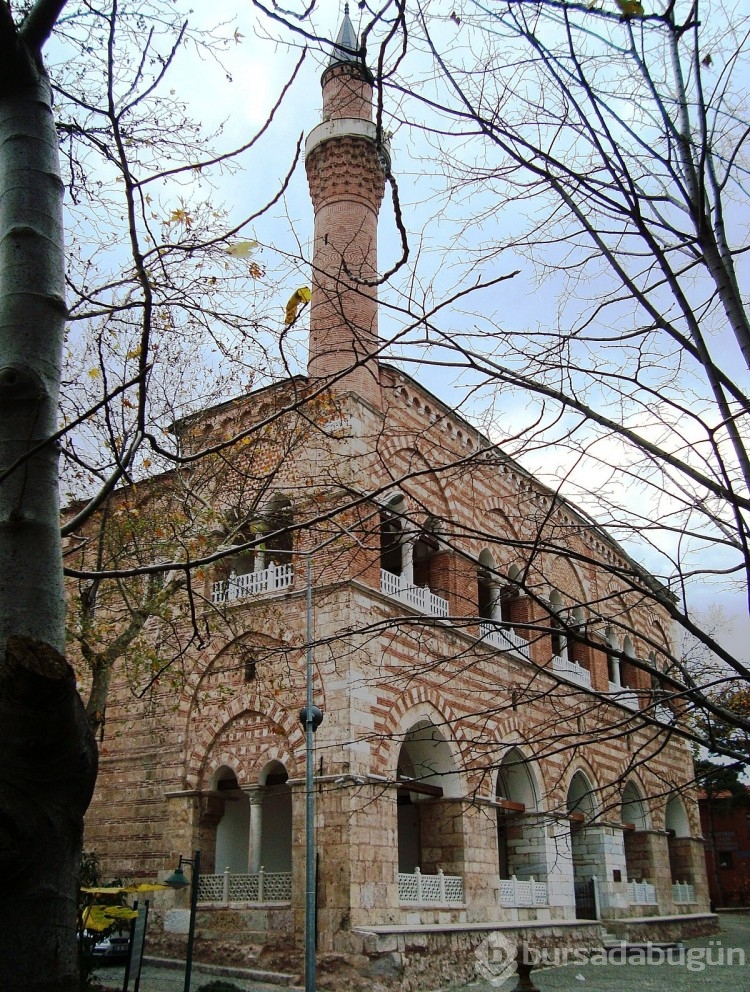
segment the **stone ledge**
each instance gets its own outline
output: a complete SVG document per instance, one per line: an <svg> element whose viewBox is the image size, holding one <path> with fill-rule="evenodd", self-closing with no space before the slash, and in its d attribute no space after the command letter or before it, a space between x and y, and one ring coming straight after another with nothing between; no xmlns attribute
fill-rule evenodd
<svg viewBox="0 0 750 992"><path fill-rule="evenodd" d="M558 927L581 927L602 926L602 921L592 920L543 920L511 921L433 924L400 924L396 925L360 926L352 927L352 931L365 935L369 934L378 935L421 933L465 932L490 931L508 929L515 930L522 929L545 928L550 929ZM687 917L681 916L674 919L684 919Z"/></svg>

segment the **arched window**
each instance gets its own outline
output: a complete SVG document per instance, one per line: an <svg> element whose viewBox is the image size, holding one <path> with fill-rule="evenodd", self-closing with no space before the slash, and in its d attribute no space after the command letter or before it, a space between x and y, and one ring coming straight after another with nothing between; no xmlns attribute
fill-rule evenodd
<svg viewBox="0 0 750 992"><path fill-rule="evenodd" d="M477 571L477 613L481 620L493 620L497 619L500 594L494 560L490 552L486 548L480 553Z"/></svg>
<svg viewBox="0 0 750 992"><path fill-rule="evenodd" d="M463 821L459 804L438 802L444 796L457 797L460 793L460 781L451 749L440 729L427 720L420 720L406 733L398 756L397 827L399 872L412 873L417 866L425 874L435 874L440 867L448 874L461 874L463 869Z"/></svg>
<svg viewBox="0 0 750 992"><path fill-rule="evenodd" d="M551 641L552 652L553 656L566 660L568 655L568 639L566 625L562 618L563 604L561 595L557 590L553 590L550 597L550 603L551 611L550 615Z"/></svg>
<svg viewBox="0 0 750 992"><path fill-rule="evenodd" d="M399 576L403 574L404 564L403 546L404 542L404 523L402 516L404 509L404 497L400 494L391 499L380 511L380 535L381 569Z"/></svg>
<svg viewBox="0 0 750 992"><path fill-rule="evenodd" d="M533 877L539 880L545 877L547 872L546 841L546 829L543 820L528 816L538 808L537 791L531 766L519 748L514 747L509 750L503 758L499 767L496 787L498 858L500 879L508 879L513 875L520 879Z"/></svg>
<svg viewBox="0 0 750 992"><path fill-rule="evenodd" d="M647 830L649 825L647 808L635 783L629 781L622 790L622 804L620 818L626 828L623 837L627 880L637 881L654 877L654 867L650 846L644 842L643 832Z"/></svg>
<svg viewBox="0 0 750 992"><path fill-rule="evenodd" d="M668 851L672 882L694 883L691 833L689 820L683 800L679 795L673 794L667 802L665 812L665 828L667 832Z"/></svg>
<svg viewBox="0 0 750 992"><path fill-rule="evenodd" d="M616 643L615 634L612 628L608 627L605 632L607 661L608 669L608 679L611 686L622 686L622 678L620 653Z"/></svg>
<svg viewBox="0 0 750 992"><path fill-rule="evenodd" d="M421 529L416 535L413 546L413 580L415 585L429 588L434 590L437 586L436 576L433 568L436 554L439 552L438 522L436 518L428 516Z"/></svg>
<svg viewBox="0 0 750 992"><path fill-rule="evenodd" d="M583 609L579 606L574 608L570 617L570 628L568 642L568 655L570 660L590 671L591 667L589 647L585 641L585 618Z"/></svg>
<svg viewBox="0 0 750 992"><path fill-rule="evenodd" d="M266 564L273 563L277 565L291 563L293 547L293 535L289 529L293 523L293 513L291 500L281 494L277 494L269 503L265 511L264 530L267 536L264 541Z"/></svg>
<svg viewBox="0 0 750 992"><path fill-rule="evenodd" d="M283 764L278 761L271 761L263 770L260 776L261 823L260 836L259 862L267 872L290 872L292 868L292 795L288 780L288 774Z"/></svg>
<svg viewBox="0 0 750 992"><path fill-rule="evenodd" d="M231 872L240 874L248 872L248 844L250 817L250 807L248 795L240 789L234 770L227 766L223 766L213 775L212 790L218 792L223 802L223 812L216 826L215 845L215 871L220 874L228 867Z"/></svg>

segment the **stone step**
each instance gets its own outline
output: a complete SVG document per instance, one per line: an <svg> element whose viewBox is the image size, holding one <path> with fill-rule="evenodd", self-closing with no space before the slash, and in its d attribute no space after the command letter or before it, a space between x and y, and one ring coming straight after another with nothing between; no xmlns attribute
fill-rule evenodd
<svg viewBox="0 0 750 992"><path fill-rule="evenodd" d="M230 943L241 943L247 945L260 947L268 942L268 932L263 930L241 929L228 931L223 929L213 929L207 928L196 928L195 934L196 940Z"/></svg>
<svg viewBox="0 0 750 992"><path fill-rule="evenodd" d="M201 972L219 977L230 978L287 987L293 990L299 986L300 976L296 974L276 972L250 967L238 967L205 963L196 959L194 963L196 967L199 967ZM170 969L184 970L185 964L183 960L146 957L143 964Z"/></svg>
<svg viewBox="0 0 750 992"><path fill-rule="evenodd" d="M662 941L642 942L615 939L603 940L603 948L610 954L619 951L623 956L647 954L653 950L665 951L672 950L682 945L680 943L672 941Z"/></svg>

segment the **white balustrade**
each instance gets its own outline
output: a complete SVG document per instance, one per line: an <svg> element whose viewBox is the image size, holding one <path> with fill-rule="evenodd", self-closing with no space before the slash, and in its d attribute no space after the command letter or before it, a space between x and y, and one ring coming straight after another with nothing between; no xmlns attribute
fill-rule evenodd
<svg viewBox="0 0 750 992"><path fill-rule="evenodd" d="M514 874L510 879L501 879L499 883L499 897L500 905L504 907L532 907L548 905L548 891L546 882L538 881L532 876L527 880L518 879Z"/></svg>
<svg viewBox="0 0 750 992"><path fill-rule="evenodd" d="M232 873L228 867L222 874L204 874L199 877L198 900L202 902L220 903L239 902L253 902L262 903L291 901L292 887L292 874L288 872L266 872L262 866L258 872L250 874Z"/></svg>
<svg viewBox="0 0 750 992"><path fill-rule="evenodd" d="M591 686L591 676L589 671L578 663L568 657L562 657L557 655L552 658L552 668L554 672L579 684L588 688Z"/></svg>
<svg viewBox="0 0 750 992"><path fill-rule="evenodd" d="M617 702L634 710L639 710L639 703L637 694L617 683L609 682L609 692L615 697Z"/></svg>
<svg viewBox="0 0 750 992"><path fill-rule="evenodd" d="M464 900L463 877L445 875L440 868L436 875L424 875L417 867L413 873L398 873L399 900L403 903L428 904L461 904Z"/></svg>
<svg viewBox="0 0 750 992"><path fill-rule="evenodd" d="M654 885L645 881L638 882L630 881L627 887L628 900L631 905L657 905L657 901L656 890Z"/></svg>
<svg viewBox="0 0 750 992"><path fill-rule="evenodd" d="M237 575L233 574L229 579L212 583L211 590L211 600L213 604L220 604L229 603L259 594L266 593L287 588L293 584L293 566L289 564L276 565L272 563L269 567L259 571Z"/></svg>
<svg viewBox="0 0 750 992"><path fill-rule="evenodd" d="M672 889L673 895L673 900L675 904L688 904L697 902L696 898L695 885L688 883L682 883L678 881L673 883Z"/></svg>
<svg viewBox="0 0 750 992"><path fill-rule="evenodd" d="M432 593L427 586L418 586L405 582L402 577L381 568L381 592L403 602L425 614L446 618L449 614L449 605L448 601Z"/></svg>
<svg viewBox="0 0 750 992"><path fill-rule="evenodd" d="M501 650L515 650L522 654L525 659L530 660L529 641L517 634L512 627L501 625L495 622L488 621L480 623L480 638L486 643Z"/></svg>
<svg viewBox="0 0 750 992"><path fill-rule="evenodd" d="M668 707L662 704L658 704L654 707L653 714L654 718L664 723L670 724L675 722L677 714Z"/></svg>

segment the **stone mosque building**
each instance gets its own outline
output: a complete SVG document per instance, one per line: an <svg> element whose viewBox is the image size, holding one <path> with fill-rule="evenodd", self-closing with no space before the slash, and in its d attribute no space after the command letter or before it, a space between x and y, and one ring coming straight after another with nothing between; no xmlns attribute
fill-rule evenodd
<svg viewBox="0 0 750 992"><path fill-rule="evenodd" d="M660 669L671 644L666 592L592 522L538 482L461 417L401 370L378 360L377 219L390 159L372 120L372 80L355 53L358 39L347 14L322 81L323 116L306 141L306 167L315 216L308 372L188 417L176 426L183 455L211 449L207 502L225 525L204 530L214 560L197 575L168 631L153 623L154 644L187 646L151 692L134 696L124 668L111 685L97 791L87 818L85 848L99 853L104 873L151 880L197 849L203 862L198 895L198 956L280 970L301 959L305 905L305 736L298 714L306 699L306 665L312 663L312 697L325 716L314 738L317 955L368 980L408 988L413 980L471 980L478 963L493 968L488 937L498 932L540 946L597 944L604 930L643 940L690 934L712 926L689 746L680 734L680 706L645 666ZM164 920L148 937L168 948L185 915L179 903L156 905ZM154 481L145 498L155 503L186 471Z"/></svg>

